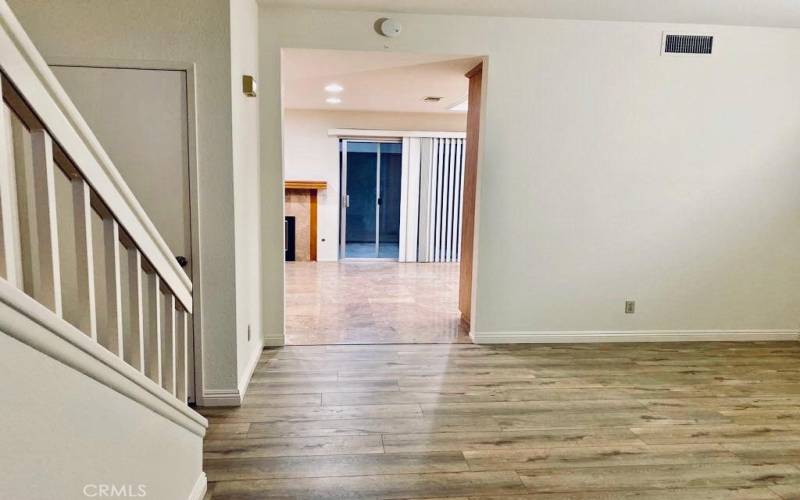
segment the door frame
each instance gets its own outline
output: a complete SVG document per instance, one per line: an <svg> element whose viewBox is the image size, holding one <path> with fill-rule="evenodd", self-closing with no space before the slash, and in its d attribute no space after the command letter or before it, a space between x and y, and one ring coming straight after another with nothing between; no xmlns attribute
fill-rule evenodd
<svg viewBox="0 0 800 500"><path fill-rule="evenodd" d="M50 66L95 68L102 69L124 69L162 71L183 71L186 77L187 133L187 145L189 176L190 220L192 285L192 324L193 328L192 343L193 373L188 375L193 379L192 390L187 393L188 400L201 407L205 404L203 393L203 371L202 362L203 358L202 327L202 295L193 291L202 289L201 264L201 249L199 241L199 209L200 205L197 162L198 154L196 67L195 63L184 61L156 61L76 57L48 57L45 62Z"/></svg>
<svg viewBox="0 0 800 500"><path fill-rule="evenodd" d="M339 245L339 261L398 261L400 258L383 258L379 257L369 258L360 258L346 257L346 226L347 202L348 197L347 190L347 144L351 142L374 143L403 144L403 137L382 137L378 138L362 137L339 137L340 151L340 197L339 216L340 222ZM379 146L376 161L376 199L380 199L380 148ZM376 203L376 229L376 247L380 244L379 234L380 230L380 211L381 205ZM405 160L401 158L402 175L405 176ZM402 195L401 197L401 214L402 212ZM404 155L405 151L400 154Z"/></svg>

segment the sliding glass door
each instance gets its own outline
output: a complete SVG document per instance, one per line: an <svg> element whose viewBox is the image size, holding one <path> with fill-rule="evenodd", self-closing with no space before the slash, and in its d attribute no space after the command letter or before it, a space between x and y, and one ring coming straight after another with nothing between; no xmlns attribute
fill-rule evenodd
<svg viewBox="0 0 800 500"><path fill-rule="evenodd" d="M402 146L399 141L386 142L341 140L342 161L341 174L342 195L340 253L343 258L366 259L384 259L397 260L399 255L400 200L401 192L402 164Z"/></svg>
<svg viewBox="0 0 800 500"><path fill-rule="evenodd" d="M376 168L379 145L375 143L343 141L343 169L342 173L344 200L344 205L342 210L344 226L344 246L342 255L347 258L372 258L377 257L378 234L376 230L378 226L378 207L376 201L376 188L378 180L378 172Z"/></svg>

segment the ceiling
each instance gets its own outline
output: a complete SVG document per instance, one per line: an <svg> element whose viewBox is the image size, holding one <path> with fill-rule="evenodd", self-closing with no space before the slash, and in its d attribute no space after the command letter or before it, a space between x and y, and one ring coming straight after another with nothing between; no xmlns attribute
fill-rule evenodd
<svg viewBox="0 0 800 500"><path fill-rule="evenodd" d="M604 20L742 25L800 28L800 1L796 0L398 0L259 0L262 5L347 10L355 10L391 13L454 14L461 15Z"/></svg>
<svg viewBox="0 0 800 500"><path fill-rule="evenodd" d="M294 49L286 49L283 53L282 65L283 87L283 100L285 108L409 112L451 112L448 108L466 99L468 81L463 75L480 62L480 58L464 56L350 51ZM336 93L326 91L325 87L330 84L339 84L344 90ZM441 101L434 103L423 101L428 96L442 97ZM328 103L325 99L336 96L342 101L337 104Z"/></svg>

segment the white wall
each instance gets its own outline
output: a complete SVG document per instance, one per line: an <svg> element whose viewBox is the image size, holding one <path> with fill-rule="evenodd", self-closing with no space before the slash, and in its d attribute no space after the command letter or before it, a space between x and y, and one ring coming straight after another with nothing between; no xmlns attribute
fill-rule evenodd
<svg viewBox="0 0 800 500"><path fill-rule="evenodd" d="M0 467L6 479L0 483L0 499L43 500L57 498L68 500L85 499L84 486L91 485L131 486L138 494L140 485L144 485L147 499L201 499L206 480L202 470L202 444L207 422L154 383L34 301L3 281L0 285L0 378L3 382L0 391L0 427L7 430L0 435Z"/></svg>
<svg viewBox="0 0 800 500"><path fill-rule="evenodd" d="M329 187L318 194L318 240L317 245L319 261L338 261L340 177L339 172L339 138L327 135L330 129L338 128L390 130L443 131L464 131L466 126L466 115L461 113L396 113L289 109L284 112L284 146L285 176L286 180L325 180Z"/></svg>
<svg viewBox="0 0 800 500"><path fill-rule="evenodd" d="M253 166L253 135L242 134L241 130L253 131L252 102L231 104L234 93L232 66L253 68L254 50L241 48L254 39L253 30L236 34L238 58L232 62L230 2L214 0L147 0L132 2L121 0L9 0L9 4L45 59L60 58L134 62L139 60L194 63L196 70L197 151L199 224L191 229L199 236L201 253L192 257L200 260L200 274L194 277L196 309L201 316L204 356L204 389L236 393L240 384L239 361L254 344L238 345L237 336L246 338L246 322L257 316L256 271L245 273L236 263L236 258L251 259L257 247L246 235L247 218L236 217L247 212L242 206L253 202L254 190L249 190L237 210L234 205L234 171L250 176ZM244 10L245 15L255 15L251 5L236 3L236 11ZM236 137L234 158L233 122L243 122ZM244 300L253 299L253 303L237 304L237 295L246 292ZM241 253L236 253L236 243L240 243ZM237 232L247 243L237 240Z"/></svg>
<svg viewBox="0 0 800 500"><path fill-rule="evenodd" d="M84 499L83 488L89 484L132 485L136 488L143 483L148 498L162 498L187 499L202 471L202 438L105 386L66 366L29 348L0 332L0 375L3 381L1 426L11 431L4 433L0 465L7 479L0 484L0 498L42 500L56 497L66 500Z"/></svg>
<svg viewBox="0 0 800 500"><path fill-rule="evenodd" d="M683 332L797 330L800 311L800 197L795 186L800 185L800 102L795 95L800 83L800 67L794 62L800 50L800 31L735 27L419 15L397 15L405 34L391 41L374 34L373 23L382 13L321 11L262 8L261 73L277 73L280 47L412 51L487 55L479 176L478 243L473 329L483 341L500 332L532 332L527 341L547 332L665 330ZM277 184L281 174L279 84L272 78L262 94L262 186ZM659 49L663 30L716 34L714 56L660 56ZM280 239L279 214L271 198L262 207L264 239ZM265 267L280 260L279 248L264 247ZM623 300L636 299L636 314L623 315ZM279 279L265 275L265 287L283 289ZM281 300L265 293L265 308L274 308Z"/></svg>
<svg viewBox="0 0 800 500"><path fill-rule="evenodd" d="M233 141L233 157L236 258L237 361L239 392L244 393L252 370L262 350L260 306L261 298L260 276L259 187L259 111L257 98L245 96L242 91L242 76L248 74L259 80L258 61L258 8L255 0L230 0L232 133ZM248 327L251 333L248 339Z"/></svg>

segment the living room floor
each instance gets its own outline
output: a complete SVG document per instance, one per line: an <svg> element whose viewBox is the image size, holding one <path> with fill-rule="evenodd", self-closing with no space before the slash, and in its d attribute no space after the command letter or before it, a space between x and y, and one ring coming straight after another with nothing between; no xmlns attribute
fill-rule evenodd
<svg viewBox="0 0 800 500"><path fill-rule="evenodd" d="M287 345L416 343L448 343L471 342L461 323L458 302L459 263L404 263L380 261L356 261L352 262L287 262L285 275L286 305L285 337Z"/></svg>
<svg viewBox="0 0 800 500"><path fill-rule="evenodd" d="M210 482L210 500L300 499L527 498L541 500L594 499L726 500L800 498L800 346L797 342L721 343L672 343L486 346L469 344L294 346L265 350L241 408L202 408L210 423L204 450L204 467Z"/></svg>

